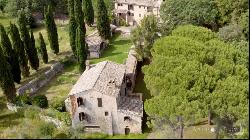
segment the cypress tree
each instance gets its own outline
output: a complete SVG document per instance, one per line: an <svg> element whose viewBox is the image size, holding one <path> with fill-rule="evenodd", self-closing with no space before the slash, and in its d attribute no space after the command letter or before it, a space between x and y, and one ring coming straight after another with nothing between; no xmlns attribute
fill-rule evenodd
<svg viewBox="0 0 250 140"><path fill-rule="evenodd" d="M77 29L76 21L74 15L74 0L68 0L68 4L69 16L69 30L70 44L72 51L75 56L77 56L76 43L75 45L76 35L76 27Z"/></svg>
<svg viewBox="0 0 250 140"><path fill-rule="evenodd" d="M84 34L81 29L80 26L78 26L76 32L76 42L77 50L79 67L79 71L82 72L85 70L86 66L85 62L87 58L86 50L85 45L85 40L83 38Z"/></svg>
<svg viewBox="0 0 250 140"><path fill-rule="evenodd" d="M33 60L34 56L33 54L33 50L31 46L31 41L29 32L27 28L26 18L25 16L25 12L22 8L20 11L19 9L18 16L18 26L19 24L21 38L23 42L25 51L28 58L30 64L33 69L37 69L36 64L34 64L35 60Z"/></svg>
<svg viewBox="0 0 250 140"><path fill-rule="evenodd" d="M12 73L11 72L11 68L9 64L3 54L3 52L0 44L0 76L1 74L0 79L0 87L2 88L3 92L7 98L8 103L9 102L12 102L13 103L16 96L16 91L14 82Z"/></svg>
<svg viewBox="0 0 250 140"><path fill-rule="evenodd" d="M53 49L53 53L57 55L59 52L59 47L58 38L57 29L54 19L53 14L53 10L51 5L49 5L45 11L45 23L47 31L49 43L51 48L52 51Z"/></svg>
<svg viewBox="0 0 250 140"><path fill-rule="evenodd" d="M23 77L28 77L30 73L29 72L28 62L25 52L23 43L20 37L20 35L18 29L15 24L10 24L10 34L12 41L12 46L16 54L17 54L20 66L20 67Z"/></svg>
<svg viewBox="0 0 250 140"><path fill-rule="evenodd" d="M83 40L85 38L86 30L85 24L84 21L84 14L82 10L82 4L80 0L75 0L74 3L74 13L77 25L77 27L79 26L84 36Z"/></svg>
<svg viewBox="0 0 250 140"><path fill-rule="evenodd" d="M77 57L79 65L79 71L82 72L84 71L86 67L85 62L87 58L86 51L85 42L85 38L86 30L84 20L84 15L82 9L81 1L79 0L75 0L74 3L74 12L77 25L76 36L76 41Z"/></svg>
<svg viewBox="0 0 250 140"><path fill-rule="evenodd" d="M29 52L31 55L30 54L31 58L30 63L31 67L35 70L38 70L39 66L39 60L37 52L35 45L35 41L34 37L33 32L34 31L30 30L30 43Z"/></svg>
<svg viewBox="0 0 250 140"><path fill-rule="evenodd" d="M94 12L92 2L91 0L83 0L83 7L84 15L86 23L88 26L92 26L94 22Z"/></svg>
<svg viewBox="0 0 250 140"><path fill-rule="evenodd" d="M40 54L44 63L47 64L48 62L48 56L45 41L44 43L44 39L40 31L39 34L39 44L38 51Z"/></svg>
<svg viewBox="0 0 250 140"><path fill-rule="evenodd" d="M97 28L100 36L105 39L109 39L111 34L110 33L110 22L108 17L108 13L107 9L103 0L99 0L99 2L97 4Z"/></svg>
<svg viewBox="0 0 250 140"><path fill-rule="evenodd" d="M13 76L13 80L17 83L20 84L21 76L21 72L19 64L18 58L13 49L12 50L12 46L9 38L3 26L3 25L0 24L0 45L1 43L3 53L6 58L7 62L11 65L11 71Z"/></svg>

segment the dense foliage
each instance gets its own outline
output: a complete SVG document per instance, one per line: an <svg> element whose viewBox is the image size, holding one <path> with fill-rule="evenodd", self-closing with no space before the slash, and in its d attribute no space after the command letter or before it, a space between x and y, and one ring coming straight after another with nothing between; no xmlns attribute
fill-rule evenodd
<svg viewBox="0 0 250 140"><path fill-rule="evenodd" d="M38 70L39 66L39 60L36 47L35 46L35 41L34 37L33 32L34 31L30 30L30 38L31 36L30 40L30 44L29 51L31 57L30 59L30 63L31 67L35 70Z"/></svg>
<svg viewBox="0 0 250 140"><path fill-rule="evenodd" d="M3 54L2 48L1 47L1 43L0 46L0 76L1 74L0 79L0 86L2 89L4 94L7 98L7 101L10 102L14 103L14 100L16 96L16 91L14 82L12 73L11 72L11 68L4 55Z"/></svg>
<svg viewBox="0 0 250 140"><path fill-rule="evenodd" d="M28 77L30 73L29 74L28 60L25 53L24 46L24 45L20 37L19 31L16 25L14 24L10 24L10 34L12 42L12 46L14 50L16 55L18 56L18 60L20 65L21 72L23 77Z"/></svg>
<svg viewBox="0 0 250 140"><path fill-rule="evenodd" d="M108 12L105 4L103 0L100 0L97 4L97 28L99 33L101 37L105 39L109 39L111 34L110 31L110 19L108 17Z"/></svg>
<svg viewBox="0 0 250 140"><path fill-rule="evenodd" d="M0 24L0 42L3 52L4 56L5 56L7 61L10 65L11 67L11 71L13 76L13 80L17 83L19 84L21 79L21 71L19 65L18 57L14 50L13 51L12 46L9 38L3 26L3 25Z"/></svg>
<svg viewBox="0 0 250 140"><path fill-rule="evenodd" d="M69 36L70 44L72 51L75 56L77 56L76 46L75 42L76 34L76 30L77 26L74 13L74 0L68 0L68 4L69 18Z"/></svg>
<svg viewBox="0 0 250 140"><path fill-rule="evenodd" d="M40 31L39 34L39 42L38 51L40 54L44 63L47 64L48 62L48 56L45 41L44 43L44 39Z"/></svg>
<svg viewBox="0 0 250 140"><path fill-rule="evenodd" d="M38 95L34 97L33 96L32 103L33 104L39 106L41 108L47 108L48 106L48 101L46 96L44 95Z"/></svg>
<svg viewBox="0 0 250 140"><path fill-rule="evenodd" d="M58 36L57 29L54 19L53 15L52 6L50 5L46 8L45 9L45 23L47 31L49 43L50 45L50 47L54 54L58 54L59 53L59 49Z"/></svg>
<svg viewBox="0 0 250 140"><path fill-rule="evenodd" d="M150 49L152 48L155 41L159 36L158 36L157 32L159 31L158 26L158 22L155 16L153 15L148 15L143 18L141 22L141 25L137 26L137 28L132 31L132 35L131 39L133 43L135 46L135 51L137 52L137 56L138 60L142 60L141 61L146 58L151 58L151 56Z"/></svg>
<svg viewBox="0 0 250 140"><path fill-rule="evenodd" d="M168 119L170 123L168 124L177 125L178 123L176 117L181 116L184 124L189 125L193 124L208 115L208 109L212 112L215 123L219 123L216 121L226 120L231 122L236 125L242 124L246 123L246 119L248 115L248 87L249 83L248 72L248 65L247 53L242 51L235 46L223 42L218 39L213 39L214 33L204 28L192 26L183 26L176 29L178 33L173 32L173 35L162 38L157 41L151 51L153 58L152 63L144 68L146 86L154 97L145 102L145 111L153 118L160 118ZM199 34L200 37L197 37L197 32L206 32L206 34Z"/></svg>
<svg viewBox="0 0 250 140"><path fill-rule="evenodd" d="M94 11L92 3L92 0L84 0L83 3L83 9L84 13L85 21L88 26L91 26L94 22Z"/></svg>
<svg viewBox="0 0 250 140"><path fill-rule="evenodd" d="M218 11L214 2L210 0L166 0L162 5L160 11L161 17L163 21L162 27L163 31L161 31L165 34L169 34L176 26L183 24L191 24L209 27L213 29L217 28Z"/></svg>

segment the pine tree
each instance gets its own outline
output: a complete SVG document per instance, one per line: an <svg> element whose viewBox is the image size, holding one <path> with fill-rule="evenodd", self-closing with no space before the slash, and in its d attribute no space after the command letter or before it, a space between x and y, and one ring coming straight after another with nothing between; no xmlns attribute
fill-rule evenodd
<svg viewBox="0 0 250 140"><path fill-rule="evenodd" d="M87 58L87 56L86 51L87 51L85 47L85 40L83 38L84 35L80 27L78 25L76 32L76 42L78 58L79 67L79 71L82 72L85 70L86 66L85 62Z"/></svg>
<svg viewBox="0 0 250 140"><path fill-rule="evenodd" d="M49 5L45 11L45 20L46 26L48 37L49 42L51 49L52 51L53 49L53 53L57 55L59 52L59 47L58 38L57 29L54 19L53 14L53 10L51 5Z"/></svg>
<svg viewBox="0 0 250 140"><path fill-rule="evenodd" d="M92 26L94 22L94 11L93 7L92 2L91 0L84 0L83 3L83 8L85 20L88 26Z"/></svg>
<svg viewBox="0 0 250 140"><path fill-rule="evenodd" d="M86 29L84 21L84 14L82 10L82 5L80 0L75 0L74 3L74 13L77 25L77 27L79 26L84 36L85 36L86 32Z"/></svg>
<svg viewBox="0 0 250 140"><path fill-rule="evenodd" d="M3 25L0 24L0 43L2 47L3 53L6 58L7 62L11 65L11 71L13 76L13 80L17 83L19 84L21 79L21 71L19 65L18 57L17 56L12 48L12 46L8 36L6 33L5 29L4 29Z"/></svg>
<svg viewBox="0 0 250 140"><path fill-rule="evenodd" d="M77 27L75 18L74 13L74 0L68 0L68 4L69 16L69 30L70 44L72 51L75 56L77 56L77 53L75 41L76 39L75 40L76 36L76 29Z"/></svg>
<svg viewBox="0 0 250 140"><path fill-rule="evenodd" d="M111 34L110 33L110 21L109 21L107 9L103 0L99 0L99 2L97 4L97 28L99 33L101 37L105 39L109 39Z"/></svg>
<svg viewBox="0 0 250 140"><path fill-rule="evenodd" d="M0 76L1 74L0 79L0 87L2 88L3 92L7 98L8 103L9 102L12 102L13 103L16 96L16 91L14 82L12 73L11 72L11 68L4 55L3 56L3 52L1 46L0 47Z"/></svg>
<svg viewBox="0 0 250 140"><path fill-rule="evenodd" d="M33 32L34 31L30 30L30 42L29 53L31 54L31 58L30 63L31 67L35 70L38 70L39 66L39 57L38 59L37 51L35 45L35 41L34 37Z"/></svg>
<svg viewBox="0 0 250 140"><path fill-rule="evenodd" d="M29 74L28 60L26 56L23 43L20 37L20 35L18 29L15 24L10 24L10 34L12 41L12 46L16 54L17 54L20 66L20 67L23 77L28 77L30 73Z"/></svg>
<svg viewBox="0 0 250 140"><path fill-rule="evenodd" d="M47 64L48 62L48 56L45 41L44 43L44 39L40 31L39 33L39 44L38 51L40 54L42 58L44 63Z"/></svg>

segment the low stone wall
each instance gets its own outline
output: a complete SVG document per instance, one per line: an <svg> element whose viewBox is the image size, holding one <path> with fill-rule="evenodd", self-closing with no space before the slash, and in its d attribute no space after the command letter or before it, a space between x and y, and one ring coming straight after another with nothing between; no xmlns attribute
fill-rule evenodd
<svg viewBox="0 0 250 140"><path fill-rule="evenodd" d="M22 95L26 93L28 91L29 94L31 95L35 93L42 87L47 84L50 80L58 74L58 73L63 71L63 65L61 63L57 62L57 63L52 65L50 70L47 71L38 78L36 78L28 83L24 85L17 89L17 95Z"/></svg>

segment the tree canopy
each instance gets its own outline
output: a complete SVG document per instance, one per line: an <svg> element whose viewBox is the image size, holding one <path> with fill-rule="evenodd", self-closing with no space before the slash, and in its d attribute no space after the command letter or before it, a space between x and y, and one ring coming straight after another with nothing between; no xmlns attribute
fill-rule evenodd
<svg viewBox="0 0 250 140"><path fill-rule="evenodd" d="M144 105L146 113L153 118L167 118L173 123L177 123L176 116L182 116L183 118L184 124L188 125L198 121L202 118L206 117L209 109L213 112L214 117L221 119L227 119L235 123L246 119L246 115L241 114L248 114L248 96L249 86L248 70L247 66L248 60L243 52L233 45L225 43L214 37L214 33L201 27L194 27L188 33L188 27L182 26L173 31L173 35L162 38L156 41L151 51L153 57L152 62L150 65L143 67L146 85L154 97L146 101ZM196 31L208 32L205 34L199 34L200 37L196 37ZM183 28L185 34L181 33Z"/></svg>

